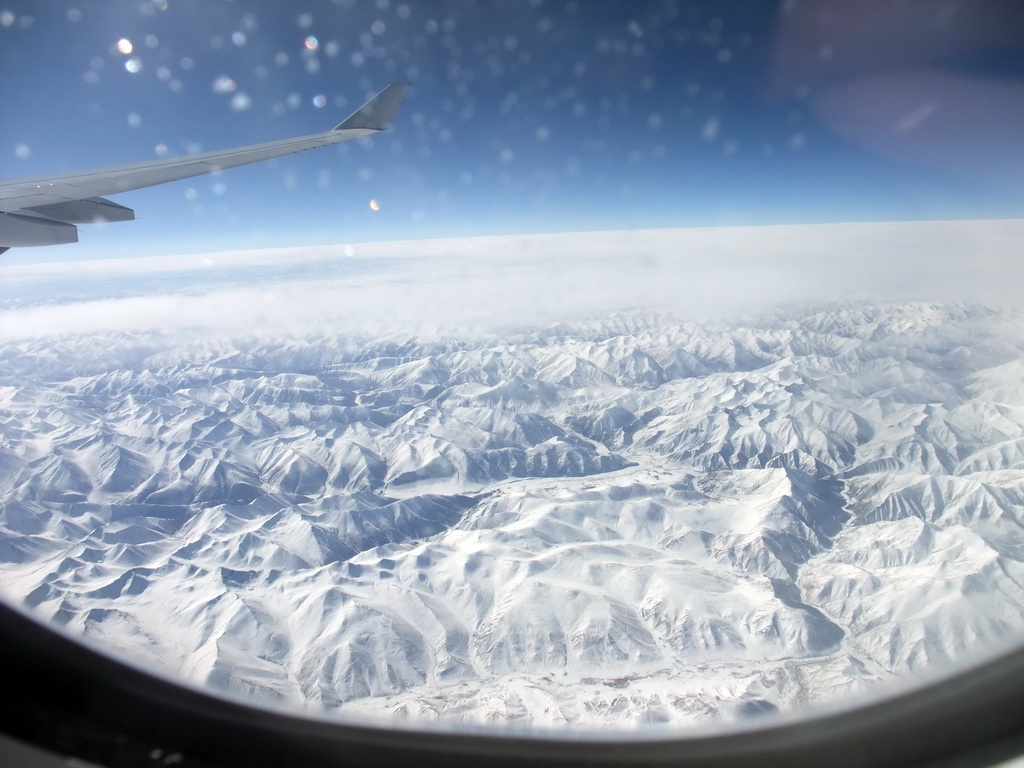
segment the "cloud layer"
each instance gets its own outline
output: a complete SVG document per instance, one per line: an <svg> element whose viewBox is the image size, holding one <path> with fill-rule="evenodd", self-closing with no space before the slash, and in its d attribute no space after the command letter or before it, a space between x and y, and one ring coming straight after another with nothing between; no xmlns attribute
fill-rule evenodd
<svg viewBox="0 0 1024 768"><path fill-rule="evenodd" d="M891 300L963 300L995 305L1018 304L1023 274L1024 220L909 222L595 232L395 242L12 266L0 270L0 337L8 340L87 331L187 329L198 332L332 328L380 333L418 333L473 328L491 330L528 323L570 320L610 311L639 308L702 316L753 310L782 303L854 299Z"/></svg>

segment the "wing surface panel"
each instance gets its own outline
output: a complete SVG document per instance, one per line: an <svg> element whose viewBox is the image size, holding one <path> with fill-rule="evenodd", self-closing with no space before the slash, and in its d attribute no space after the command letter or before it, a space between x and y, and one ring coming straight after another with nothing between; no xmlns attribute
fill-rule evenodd
<svg viewBox="0 0 1024 768"><path fill-rule="evenodd" d="M0 244L0 254L9 246L53 244L71 242L69 229L55 225L98 220L129 220L134 217L131 209L97 198L206 174L339 143L378 133L389 126L408 88L407 84L390 84L332 130L305 136L191 155L95 169L67 174L39 176L0 182L0 214Z"/></svg>

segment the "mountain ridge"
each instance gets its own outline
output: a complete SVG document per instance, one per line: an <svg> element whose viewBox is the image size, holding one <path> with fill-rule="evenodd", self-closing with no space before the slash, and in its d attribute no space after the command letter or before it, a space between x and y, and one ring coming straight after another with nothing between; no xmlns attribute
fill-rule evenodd
<svg viewBox="0 0 1024 768"><path fill-rule="evenodd" d="M1024 396L1019 317L961 303L802 306L734 320L694 321L643 311L496 335L372 340L337 333L189 339L171 334L87 334L5 343L0 350L0 422L9 443L0 449L0 565L6 597L120 652L219 689L341 713L632 727L784 710L948 661L1024 628L1024 548L1017 544L1024 505Z"/></svg>

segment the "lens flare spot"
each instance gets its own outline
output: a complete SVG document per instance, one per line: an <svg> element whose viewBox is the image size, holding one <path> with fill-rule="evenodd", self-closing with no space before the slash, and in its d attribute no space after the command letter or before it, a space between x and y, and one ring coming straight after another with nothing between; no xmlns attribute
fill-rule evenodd
<svg viewBox="0 0 1024 768"><path fill-rule="evenodd" d="M131 54L133 50L133 45L129 39L125 38L121 38L117 43L117 49L121 54L126 55Z"/></svg>
<svg viewBox="0 0 1024 768"><path fill-rule="evenodd" d="M322 94L317 94L319 95L314 96L312 101L314 106L317 108L322 108L326 105L327 101L326 96Z"/></svg>
<svg viewBox="0 0 1024 768"><path fill-rule="evenodd" d="M319 46L319 42L315 36L311 35L305 38L304 44L305 48L310 51L316 51Z"/></svg>
<svg viewBox="0 0 1024 768"><path fill-rule="evenodd" d="M375 199L371 199L369 203L370 209L374 211L380 211L381 207L380 203Z"/></svg>
<svg viewBox="0 0 1024 768"><path fill-rule="evenodd" d="M143 67L141 58L133 57L126 60L124 65L126 70L130 73L135 74L141 71Z"/></svg>
<svg viewBox="0 0 1024 768"><path fill-rule="evenodd" d="M251 98L244 92L239 92L232 97L230 105L232 110L238 112L245 111L251 108L252 104Z"/></svg>
<svg viewBox="0 0 1024 768"><path fill-rule="evenodd" d="M168 148L165 144L161 143L156 145L154 149L157 156L162 157L167 156L169 152Z"/></svg>
<svg viewBox="0 0 1024 768"><path fill-rule="evenodd" d="M214 80L212 86L214 92L220 94L225 94L235 92L237 89L237 84L229 77L225 75L221 75Z"/></svg>

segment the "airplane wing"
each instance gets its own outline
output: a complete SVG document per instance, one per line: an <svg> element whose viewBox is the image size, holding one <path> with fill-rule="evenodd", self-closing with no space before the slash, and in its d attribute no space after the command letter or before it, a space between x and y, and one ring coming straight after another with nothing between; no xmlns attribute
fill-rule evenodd
<svg viewBox="0 0 1024 768"><path fill-rule="evenodd" d="M386 87L330 131L295 138L204 153L58 175L33 177L0 182L0 253L14 246L34 246L77 242L76 223L134 220L134 211L104 198L103 196L152 186L346 141L380 132L388 128L408 88L406 84L394 83Z"/></svg>

